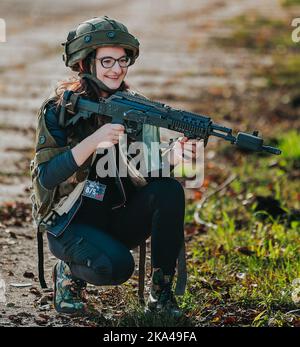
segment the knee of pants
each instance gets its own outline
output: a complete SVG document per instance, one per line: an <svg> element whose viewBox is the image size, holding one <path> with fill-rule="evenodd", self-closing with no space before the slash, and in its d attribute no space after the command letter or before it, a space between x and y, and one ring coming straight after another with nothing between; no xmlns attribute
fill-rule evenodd
<svg viewBox="0 0 300 347"><path fill-rule="evenodd" d="M95 260L91 263L91 267L95 273L95 277L93 280L93 284L98 285L118 285L123 283L127 281L131 276L134 270L134 261L132 256L129 250L127 255L123 254L119 257L110 257L103 255Z"/></svg>
<svg viewBox="0 0 300 347"><path fill-rule="evenodd" d="M185 196L184 189L181 183L175 179L173 178L166 177L155 181L151 184L156 184L157 188L157 196L156 198L160 201L166 201L166 200L170 203L183 204L184 206L185 202Z"/></svg>
<svg viewBox="0 0 300 347"><path fill-rule="evenodd" d="M125 253L123 252L122 256L118 258L113 261L113 269L112 276L113 284L117 285L126 282L132 275L134 271L135 266L134 259L130 251L129 250Z"/></svg>

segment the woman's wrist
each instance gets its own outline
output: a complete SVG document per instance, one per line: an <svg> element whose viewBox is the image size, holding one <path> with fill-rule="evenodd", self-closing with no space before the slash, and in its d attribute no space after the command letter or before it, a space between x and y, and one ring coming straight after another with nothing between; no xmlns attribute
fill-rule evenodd
<svg viewBox="0 0 300 347"><path fill-rule="evenodd" d="M88 144L88 145L90 148L91 153L95 152L97 149L98 143L99 145L99 140L95 135L95 133L93 133L90 135L84 140L83 141L87 140Z"/></svg>
<svg viewBox="0 0 300 347"><path fill-rule="evenodd" d="M74 159L77 165L80 166L84 163L89 156L95 152L98 144L95 137L93 137L93 133L92 135L88 136L74 147L73 147L71 151Z"/></svg>

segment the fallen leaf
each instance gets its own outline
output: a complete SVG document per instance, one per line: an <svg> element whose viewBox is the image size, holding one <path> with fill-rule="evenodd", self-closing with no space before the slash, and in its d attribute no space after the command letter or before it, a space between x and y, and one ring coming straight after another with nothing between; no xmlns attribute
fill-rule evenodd
<svg viewBox="0 0 300 347"><path fill-rule="evenodd" d="M226 324L233 324L237 322L237 318L233 316L230 316L226 318L223 323Z"/></svg>
<svg viewBox="0 0 300 347"><path fill-rule="evenodd" d="M34 278L34 274L32 272L26 271L25 271L23 275L23 277L28 278Z"/></svg>
<svg viewBox="0 0 300 347"><path fill-rule="evenodd" d="M194 199L196 200L200 200L202 197L203 193L200 191L199 190L195 190L194 193Z"/></svg>
<svg viewBox="0 0 300 347"><path fill-rule="evenodd" d="M17 237L15 233L11 231L10 230L9 234L11 238L17 239Z"/></svg>
<svg viewBox="0 0 300 347"><path fill-rule="evenodd" d="M8 319L12 321L13 323L17 324L21 324L22 322L22 318L16 315L12 315L8 316Z"/></svg>
<svg viewBox="0 0 300 347"><path fill-rule="evenodd" d="M30 290L30 294L31 293L37 296L41 296L42 295L38 289L34 287L33 286Z"/></svg>

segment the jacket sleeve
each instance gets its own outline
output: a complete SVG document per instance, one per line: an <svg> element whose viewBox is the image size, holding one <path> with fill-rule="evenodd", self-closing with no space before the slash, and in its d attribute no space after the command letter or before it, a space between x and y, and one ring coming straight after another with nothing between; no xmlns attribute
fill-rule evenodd
<svg viewBox="0 0 300 347"><path fill-rule="evenodd" d="M43 163L38 166L39 174L39 179L40 183L44 188L48 189L52 189L64 181L71 176L77 171L79 167L76 163L73 156L71 149L55 156L48 161ZM67 145L67 139L66 132L59 126L56 111L55 105L47 107L45 114L45 120L47 128L55 140L58 146L62 147Z"/></svg>

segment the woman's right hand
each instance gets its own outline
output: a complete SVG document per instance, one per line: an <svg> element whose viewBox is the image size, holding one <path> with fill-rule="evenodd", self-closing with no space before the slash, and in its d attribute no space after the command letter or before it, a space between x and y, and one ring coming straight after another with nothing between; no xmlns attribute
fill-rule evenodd
<svg viewBox="0 0 300 347"><path fill-rule="evenodd" d="M123 135L125 130L125 127L121 124L115 124L107 123L94 132L91 136L96 146L95 149L100 148L107 148L111 147L119 142L119 136Z"/></svg>
<svg viewBox="0 0 300 347"><path fill-rule="evenodd" d="M119 142L119 136L123 134L125 129L123 125L119 124L114 124L108 123L98 128L94 133L87 137L71 149L75 161L78 166L80 166L86 161L89 156L99 148L107 148L113 146Z"/></svg>

